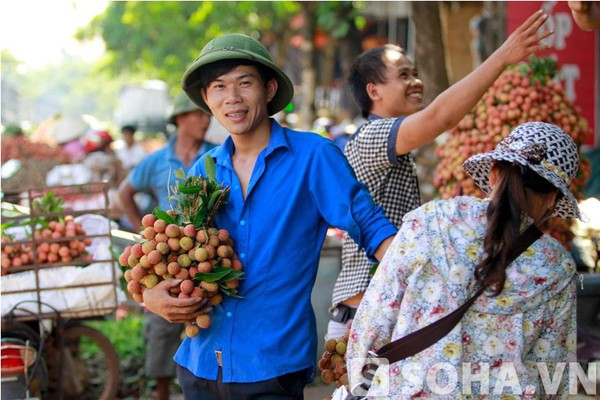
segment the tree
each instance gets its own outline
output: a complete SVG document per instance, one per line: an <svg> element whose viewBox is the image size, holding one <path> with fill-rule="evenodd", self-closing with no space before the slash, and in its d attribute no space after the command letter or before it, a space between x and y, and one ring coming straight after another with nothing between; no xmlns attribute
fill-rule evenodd
<svg viewBox="0 0 600 400"><path fill-rule="evenodd" d="M293 82L303 86L302 93L309 94L304 99L313 98L317 77L315 59L314 33L318 27L329 36L328 66L321 84L331 84L333 65L331 57L335 56L335 44L339 41L342 58L350 57L350 61L343 61L345 67L357 54L357 28L360 24L361 18L358 12L363 6L362 2L337 1L327 2L299 2L293 1L243 2L215 1L191 2L148 2L126 1L122 2L110 2L106 11L94 19L91 24L78 33L78 38L90 38L99 35L105 40L108 56L103 67L113 73L134 72L146 75L148 79L160 79L168 82L173 96L180 88L182 73L209 40L223 33L242 32L257 38L270 49L277 65L284 66L288 56L290 38L296 33L290 27L291 18L298 13L310 11L302 31L306 41L302 61L304 65L302 82ZM312 121L314 104L303 101L301 107L306 121Z"/></svg>
<svg viewBox="0 0 600 400"><path fill-rule="evenodd" d="M192 2L181 1L173 2L146 2L129 1L125 2L111 2L104 13L96 17L88 27L78 33L79 38L89 38L99 35L105 40L108 56L105 67L115 74L125 71L141 72L151 78L164 80L170 85L173 95L180 88L182 72L196 57L207 41L220 34L241 31L256 37L282 37L287 24L285 23L299 8L295 2L286 1L278 2L220 2L216 1Z"/></svg>
<svg viewBox="0 0 600 400"><path fill-rule="evenodd" d="M425 102L429 103L450 85L446 65L444 38L442 31L439 2L411 2L411 11L415 29L416 42L415 47L415 61L421 79L425 84ZM437 162L435 155L435 143L430 143L418 149L415 153L416 161L420 168L419 177L421 184L421 192L422 200L426 202L437 195L432 179Z"/></svg>

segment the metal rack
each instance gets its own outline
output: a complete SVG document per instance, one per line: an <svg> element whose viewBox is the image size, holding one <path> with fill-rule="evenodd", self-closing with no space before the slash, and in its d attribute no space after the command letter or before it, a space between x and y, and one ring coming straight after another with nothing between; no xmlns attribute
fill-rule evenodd
<svg viewBox="0 0 600 400"><path fill-rule="evenodd" d="M27 320L43 317L53 318L55 312L43 307L42 304L47 302L48 296L63 296L67 302L67 296L74 290L85 294L87 307L83 308L60 310L63 317L72 318L79 318L105 315L114 312L118 303L118 279L116 266L111 249L109 258L97 259L78 258L68 262L40 262L35 249L42 243L53 243L65 241L65 238L40 238L33 235L37 227L35 217L43 217L50 219L68 215L76 217L86 214L101 215L106 221L106 230L99 234L87 234L75 236L69 236L68 240L81 240L88 238L95 240L106 239L110 250L112 246L111 222L108 216L108 187L106 183L87 183L89 184L35 188L29 189L15 195L4 197L3 210L11 208L20 212L2 218L3 223L16 222L28 230L28 236L24 239L1 243L2 247L16 244L32 246L34 257L32 264L6 268L10 274L2 277L2 295L4 301L12 295L20 299L30 299L36 309L21 315L18 319ZM78 271L73 268L89 268L94 266L108 270L107 276L97 276L92 282L48 285L41 281L49 274L61 275L63 273ZM34 201L53 191L55 195L64 201L64 210L59 212L40 213L35 211L32 205ZM36 285L23 289L11 287L11 278L22 274L32 274ZM94 288L103 289L104 301L95 302ZM110 290L111 301L106 301L106 290Z"/></svg>

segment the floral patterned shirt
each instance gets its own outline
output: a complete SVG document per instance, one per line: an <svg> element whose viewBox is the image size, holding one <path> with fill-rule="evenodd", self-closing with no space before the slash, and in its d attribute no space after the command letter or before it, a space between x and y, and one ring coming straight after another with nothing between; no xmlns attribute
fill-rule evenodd
<svg viewBox="0 0 600 400"><path fill-rule="evenodd" d="M399 362L378 367L368 396L379 399L445 398L450 399L477 398L565 398L568 392L569 362L575 362L576 336L576 272L574 260L558 241L548 235L543 235L508 267L506 281L502 291L497 297L480 296L450 333L428 349ZM483 239L487 225L486 212L489 201L468 197L430 202L407 214L401 228L382 261L362 301L352 325L347 357L351 389L362 381L361 370L368 352L430 324L459 307L475 292L474 267L483 258Z"/></svg>

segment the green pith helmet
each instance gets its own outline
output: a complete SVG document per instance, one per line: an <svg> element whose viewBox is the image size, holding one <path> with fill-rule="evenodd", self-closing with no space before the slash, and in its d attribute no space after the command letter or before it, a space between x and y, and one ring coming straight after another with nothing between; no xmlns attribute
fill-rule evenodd
<svg viewBox="0 0 600 400"><path fill-rule="evenodd" d="M270 115L274 114L286 107L293 97L293 84L285 72L274 63L268 50L257 40L242 34L225 34L212 40L201 50L200 54L184 73L182 81L182 87L189 97L205 111L212 114L210 110L202 98L199 86L200 82L199 77L202 72L202 67L218 61L235 59L250 60L263 65L272 71L278 83L278 89L269 107Z"/></svg>
<svg viewBox="0 0 600 400"><path fill-rule="evenodd" d="M186 113L198 110L200 109L184 92L180 92L176 97L173 103L172 108L169 112L167 121L172 124L176 124L175 116Z"/></svg>

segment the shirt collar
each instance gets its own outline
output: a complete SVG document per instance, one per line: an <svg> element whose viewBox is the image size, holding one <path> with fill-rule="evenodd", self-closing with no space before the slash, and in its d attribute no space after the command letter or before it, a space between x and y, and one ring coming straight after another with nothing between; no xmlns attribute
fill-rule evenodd
<svg viewBox="0 0 600 400"><path fill-rule="evenodd" d="M286 129L281 126L274 118L270 118L271 124L271 129L269 143L264 151L264 155L267 156L279 148L285 148L291 151L286 135ZM226 159L230 160L234 149L234 144L230 134L222 145L216 151L214 155L218 164L224 164Z"/></svg>

